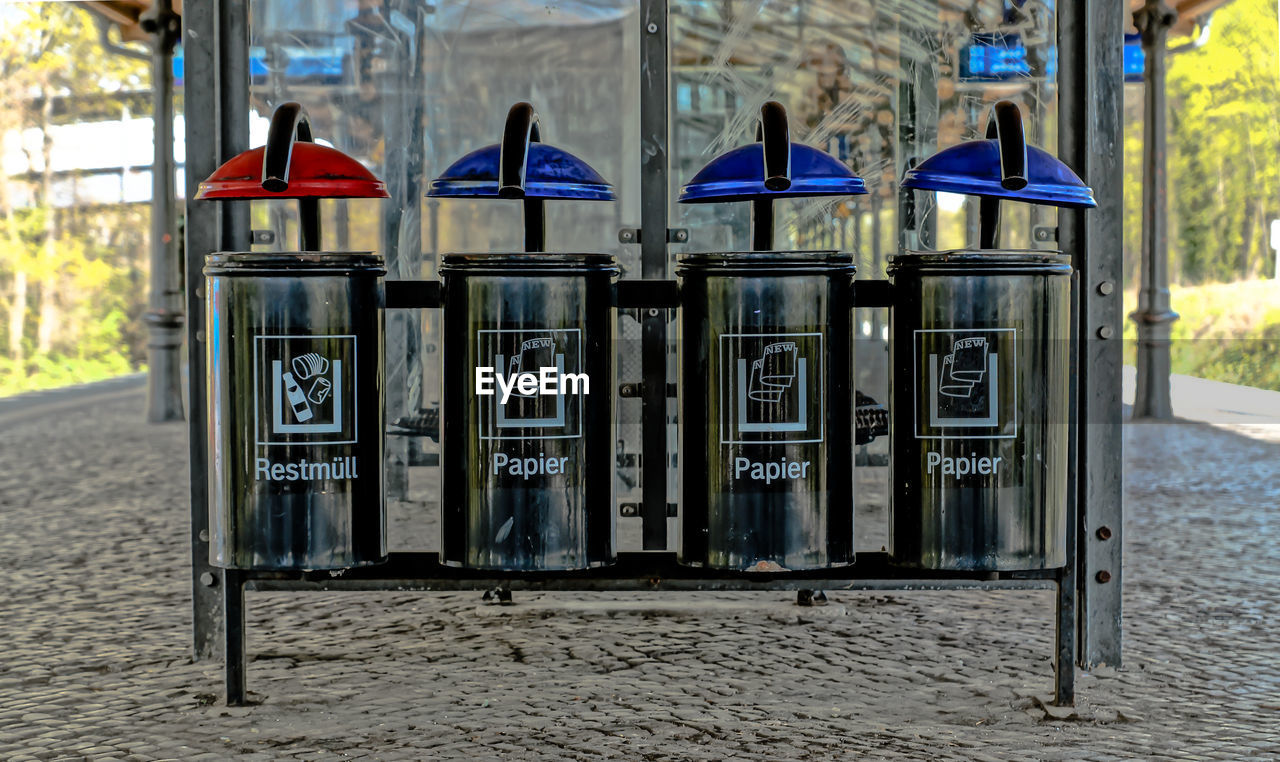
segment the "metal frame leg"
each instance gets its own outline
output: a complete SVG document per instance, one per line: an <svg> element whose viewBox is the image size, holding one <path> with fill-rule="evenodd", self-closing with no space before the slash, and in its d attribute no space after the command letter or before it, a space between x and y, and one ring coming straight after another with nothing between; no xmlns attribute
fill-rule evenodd
<svg viewBox="0 0 1280 762"><path fill-rule="evenodd" d="M641 274L646 280L667 278L668 266L667 246L668 208L667 164L668 114L668 0L641 0L641 62L646 75L641 78L640 122L643 137L641 176ZM667 310L652 308L642 312L642 498L643 546L645 550L665 550L667 546L668 459L667 444Z"/></svg>
<svg viewBox="0 0 1280 762"><path fill-rule="evenodd" d="M1076 379L1078 399L1077 436L1077 566L1074 571L1080 613L1078 625L1078 664L1087 667L1100 664L1121 665L1122 490L1121 381L1122 270L1117 241L1121 241L1123 168L1122 136L1123 92L1123 29L1127 22L1127 5L1109 0L1063 0L1058 4L1059 70L1059 142L1061 157L1094 189L1098 209L1063 211L1059 216L1061 248L1074 257L1079 279Z"/></svg>
<svg viewBox="0 0 1280 762"><path fill-rule="evenodd" d="M222 613L224 628L224 674L227 706L242 706L246 704L246 682L247 660L245 641L246 628L245 619L244 576L242 572L233 570L224 570L223 577Z"/></svg>
<svg viewBox="0 0 1280 762"><path fill-rule="evenodd" d="M220 571L209 564L208 486L207 453L204 280L202 272L206 255L219 250L242 251L250 247L248 205L193 202L199 181L211 174L222 162L248 148L249 75L248 70L248 0L220 0L189 4L183 15L183 35L188 81L185 92L186 168L186 246L189 394L188 414L191 485L191 512L193 651L196 661L216 657L223 603Z"/></svg>
<svg viewBox="0 0 1280 762"><path fill-rule="evenodd" d="M1055 676L1054 704L1060 706L1073 706L1075 701L1076 611L1076 587L1074 562L1063 569L1057 584L1055 630L1055 654L1054 658Z"/></svg>

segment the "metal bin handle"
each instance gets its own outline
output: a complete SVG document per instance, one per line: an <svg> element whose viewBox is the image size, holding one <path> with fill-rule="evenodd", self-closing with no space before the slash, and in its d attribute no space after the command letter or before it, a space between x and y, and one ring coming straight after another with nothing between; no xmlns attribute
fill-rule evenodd
<svg viewBox="0 0 1280 762"><path fill-rule="evenodd" d="M1016 191L1025 188L1027 184L1027 152L1022 117L1019 107L1010 100L1002 100L993 105L986 130L986 138L998 140L1001 169L1001 186L1007 190ZM984 196L980 200L979 218L980 222L980 248L987 249L998 248L1000 216L1000 202L998 198Z"/></svg>
<svg viewBox="0 0 1280 762"><path fill-rule="evenodd" d="M309 116L301 103L291 101L281 104L273 113L263 156L262 189L278 193L287 190L293 148L295 141L314 142ZM320 251L320 219L317 198L301 198L299 202L299 225L302 251Z"/></svg>
<svg viewBox="0 0 1280 762"><path fill-rule="evenodd" d="M769 101L762 105L756 132L756 140L761 143L764 165L764 185L767 190L779 192L788 190L791 186L791 148L787 113L785 107L777 101ZM773 200L769 197L761 197L752 200L752 229L753 251L764 251L773 249L774 228Z"/></svg>
<svg viewBox="0 0 1280 762"><path fill-rule="evenodd" d="M525 238L525 250L531 252L545 252L545 215L543 199L527 197L525 190L525 181L530 144L540 142L539 118L532 104L525 102L518 102L509 109L500 148L498 197L505 199L523 199Z"/></svg>

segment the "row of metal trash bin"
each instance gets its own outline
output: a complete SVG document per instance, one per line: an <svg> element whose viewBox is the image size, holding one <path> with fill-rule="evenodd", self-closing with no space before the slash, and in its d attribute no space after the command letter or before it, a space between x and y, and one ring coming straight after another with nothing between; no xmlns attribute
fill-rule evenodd
<svg viewBox="0 0 1280 762"><path fill-rule="evenodd" d="M1017 106L1005 101L995 107L987 137L945 150L908 172L902 186L980 195L983 245L979 250L904 254L891 258L890 400L891 480L890 557L899 564L928 569L1015 570L1055 568L1065 564L1069 458L1070 258L1059 253L998 249L999 198L1078 207L1094 205L1089 189L1057 159L1024 143ZM678 262L679 303L680 561L720 570L774 572L834 567L854 563L853 370L851 315L857 303L853 261L847 253L772 251L774 198L865 194L863 182L835 158L789 139L785 109L772 101L762 109L756 141L712 160L681 192L682 203L751 202L754 251L683 255ZM385 561L383 274L375 254L320 252L316 197L387 196L382 184L352 158L312 142L305 111L288 103L274 117L267 146L232 159L201 186L199 198L301 198L303 250L293 254L223 253L207 263L211 563L239 569L341 569ZM537 114L523 102L510 111L502 142L464 156L431 184L429 196L524 199L526 252L446 255L441 268L444 348L440 471L443 563L462 567L516 572L582 569L609 564L615 558L615 261L608 255L543 252L544 199L609 200L613 190L594 170L569 153L539 141Z"/></svg>

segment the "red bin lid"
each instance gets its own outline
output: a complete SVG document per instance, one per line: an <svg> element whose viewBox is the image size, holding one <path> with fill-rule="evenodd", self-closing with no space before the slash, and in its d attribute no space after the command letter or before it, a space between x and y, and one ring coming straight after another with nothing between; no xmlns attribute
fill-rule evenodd
<svg viewBox="0 0 1280 762"><path fill-rule="evenodd" d="M325 198L389 198L385 185L355 159L338 150L314 143L296 142L293 147L287 186L278 192L264 188L262 180L265 146L246 151L227 161L206 180L200 183L195 199Z"/></svg>
<svg viewBox="0 0 1280 762"><path fill-rule="evenodd" d="M274 116L268 145L246 151L230 159L199 185L195 199L212 199L389 198L385 185L357 160L336 149L310 142L310 126L300 105L289 103L282 106ZM267 149L275 140L275 171L269 171L267 165ZM302 135L295 140L295 130Z"/></svg>

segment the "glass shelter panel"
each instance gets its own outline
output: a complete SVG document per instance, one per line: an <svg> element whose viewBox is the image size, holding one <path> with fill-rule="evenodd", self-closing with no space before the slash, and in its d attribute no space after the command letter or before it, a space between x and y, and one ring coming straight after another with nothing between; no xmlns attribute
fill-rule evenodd
<svg viewBox="0 0 1280 762"><path fill-rule="evenodd" d="M547 250L614 253L625 277L639 277L640 246L618 244L618 230L641 227L641 45L648 19L637 0L251 0L251 143L264 142L268 115L281 101L296 100L308 107L317 136L362 161L389 186L389 201L326 201L321 206L327 250L374 250L386 256L390 279L433 278L445 252L518 251L523 245L519 201L425 199L429 181L466 152L499 141L506 111L515 101L530 100L542 116L542 139L579 155L616 187L617 203L547 203ZM866 179L868 196L777 203L777 249L834 249L853 253L860 278L883 278L887 257L901 248L953 249L977 243L978 205L961 197L899 191L898 181L907 168L946 146L983 135L989 105L1004 97L1022 106L1029 143L1056 152L1056 0L669 0L669 28L668 181L666 190L671 227L688 229L688 243L671 246L676 251L740 251L750 245L748 204L677 205L678 190L713 156L752 139L761 104L774 98L788 107L792 139L826 150ZM432 310L388 313L387 420L422 418L440 401L440 316ZM855 321L857 389L885 402L887 316L880 310L858 310ZM433 500L434 478L409 483L410 465L433 463L436 444L426 436L397 436L388 440L390 496ZM632 505L640 501L640 401L618 400L618 500ZM1053 249L1056 214L1052 208L1005 204L1003 246ZM297 235L296 206L283 202L254 202L253 228L275 232L272 248L293 248ZM639 325L631 315L618 316L618 383L641 381ZM635 519L620 524L619 549L635 550ZM859 454L864 465L888 457L883 438ZM884 535L866 535L869 522L859 521L859 548L881 547ZM886 493L860 484L860 511ZM668 499L675 500L675 461L670 458ZM674 353L670 353L669 379L675 381Z"/></svg>
<svg viewBox="0 0 1280 762"><path fill-rule="evenodd" d="M792 139L824 149L865 178L870 194L864 197L779 202L777 248L854 250L859 257L860 277L883 278L884 256L899 247L958 248L977 241L977 208L958 197L903 199L899 210L898 181L906 168L944 147L983 136L989 105L1002 98L1018 102L1025 116L1028 142L1054 152L1056 140L1056 30L1053 0L806 0L799 2L676 0L672 4L671 198L712 156L753 139L760 105L776 99L789 109ZM741 250L750 244L747 204L683 206L674 210L679 224L689 227L691 249ZM1026 207L1007 211L1004 246L1034 246L1029 224L1053 224L1053 210L1042 209L1034 219Z"/></svg>
<svg viewBox="0 0 1280 762"><path fill-rule="evenodd" d="M1029 143L1056 151L1056 17L1054 0L890 0L672 0L671 14L670 195L673 225L689 229L688 251L738 251L751 247L749 203L677 205L678 189L714 156L753 139L762 103L774 99L787 106L792 140L824 149L866 179L868 196L785 200L775 203L776 249L833 249L854 253L859 278L883 279L888 256L902 249L950 249L978 245L978 200L898 189L904 171L942 148L984 136L990 105L1003 98L1020 104ZM856 388L882 403L887 400L887 313L858 309L854 323ZM884 469L858 470L857 548L877 551L886 542ZM1002 245L1022 248L1055 248L1056 212L1051 208L1005 203ZM887 464L887 437L859 448L858 465Z"/></svg>
<svg viewBox="0 0 1280 762"><path fill-rule="evenodd" d="M618 244L618 229L639 226L639 127L635 115L639 98L639 6L627 0L528 2L505 0L253 0L251 26L252 141L261 145L270 113L279 103L296 99L310 111L315 135L362 161L386 183L391 197L387 202L323 202L324 249L376 250L387 258L388 279L433 278L445 252L522 251L521 203L517 201L424 198L429 182L463 154L500 141L507 110L521 99L533 103L541 117L541 138L583 158L617 189L618 203L550 203L546 205L547 250L617 254L624 273L638 272L638 249ZM388 313L387 362L387 420L427 420L440 398L440 313L396 310ZM390 436L388 443L388 486L390 497L435 501L435 478L409 480L410 466L434 464L436 445L429 436ZM297 208L286 202L259 202L253 212L253 228L274 231L274 248L294 248ZM407 541L417 549L435 546L435 538L411 536ZM394 544L405 545L405 533L392 531Z"/></svg>

